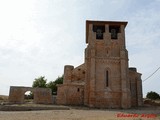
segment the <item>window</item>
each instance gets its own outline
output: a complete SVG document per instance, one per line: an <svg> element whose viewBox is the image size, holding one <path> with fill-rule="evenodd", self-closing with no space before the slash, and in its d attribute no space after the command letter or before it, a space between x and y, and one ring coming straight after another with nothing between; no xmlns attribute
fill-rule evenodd
<svg viewBox="0 0 160 120"><path fill-rule="evenodd" d="M78 88L77 91L78 92L81 90Z"/></svg>
<svg viewBox="0 0 160 120"><path fill-rule="evenodd" d="M117 37L118 39L117 34L120 33L120 26L109 26L109 31L111 34L111 39L117 39Z"/></svg>
<svg viewBox="0 0 160 120"><path fill-rule="evenodd" d="M110 86L109 85L108 80L109 82L109 73L107 69L106 74L106 87Z"/></svg>
<svg viewBox="0 0 160 120"><path fill-rule="evenodd" d="M96 39L103 39L103 34L105 31L105 26L103 25L93 25L93 32L96 32Z"/></svg>

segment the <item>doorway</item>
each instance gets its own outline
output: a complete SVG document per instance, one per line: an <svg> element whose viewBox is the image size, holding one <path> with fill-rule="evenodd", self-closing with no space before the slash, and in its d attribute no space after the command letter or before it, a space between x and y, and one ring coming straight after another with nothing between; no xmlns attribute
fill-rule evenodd
<svg viewBox="0 0 160 120"><path fill-rule="evenodd" d="M26 91L24 95L24 102L27 103L33 103L34 101L34 95L32 91Z"/></svg>

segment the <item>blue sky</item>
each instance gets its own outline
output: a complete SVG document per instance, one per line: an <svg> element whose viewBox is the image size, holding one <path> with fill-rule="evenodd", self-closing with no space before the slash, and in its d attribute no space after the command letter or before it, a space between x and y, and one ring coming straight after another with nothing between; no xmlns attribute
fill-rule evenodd
<svg viewBox="0 0 160 120"><path fill-rule="evenodd" d="M63 74L64 65L69 64L76 66L84 62L84 50L86 46L85 41L85 20L124 21L128 21L128 24L126 28L126 46L129 52L129 65L137 67L138 71L142 73L142 81L156 70L160 65L159 61L160 59L160 40L160 0L97 0L99 1L91 0L20 0L4 0L0 2L0 77L0 94L9 95L9 86L31 86L34 79L40 76L45 76L50 81L55 79ZM160 93L159 85L160 71L158 71L155 75L143 83L143 91L144 95L151 90Z"/></svg>

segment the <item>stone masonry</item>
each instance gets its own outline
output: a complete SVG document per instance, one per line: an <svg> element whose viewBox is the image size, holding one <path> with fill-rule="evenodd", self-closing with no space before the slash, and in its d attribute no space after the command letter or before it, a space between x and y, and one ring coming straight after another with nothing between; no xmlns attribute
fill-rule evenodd
<svg viewBox="0 0 160 120"><path fill-rule="evenodd" d="M128 108L138 106L142 106L142 87L141 74L137 72L137 69L133 67L129 69L128 63L129 59L128 58L128 52L126 48L125 41L125 28L128 22L110 21L86 21L86 44L88 44L85 50L85 58L84 63L79 66L75 68L69 64L64 67L64 83L58 86L57 100L57 104L72 105L85 105L90 107L105 108Z"/></svg>
<svg viewBox="0 0 160 120"><path fill-rule="evenodd" d="M11 86L10 89L9 98L9 102L12 103L23 103L25 102L24 99L25 92L30 91L34 94L34 97L33 102L37 104L52 104L53 102L52 96L51 89L47 88L37 88L27 87Z"/></svg>

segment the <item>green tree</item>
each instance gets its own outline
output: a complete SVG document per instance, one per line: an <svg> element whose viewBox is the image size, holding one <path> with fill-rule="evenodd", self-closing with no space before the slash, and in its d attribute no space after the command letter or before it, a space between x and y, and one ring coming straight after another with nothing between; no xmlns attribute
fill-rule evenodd
<svg viewBox="0 0 160 120"><path fill-rule="evenodd" d="M160 99L160 95L158 93L151 91L152 92L148 92L146 97L149 99L153 100Z"/></svg>
<svg viewBox="0 0 160 120"><path fill-rule="evenodd" d="M48 83L47 84L47 88L50 88L52 90L52 94L55 95L57 95L57 84L63 84L63 74L60 78L59 76L55 81L51 81Z"/></svg>
<svg viewBox="0 0 160 120"><path fill-rule="evenodd" d="M41 76L37 78L35 78L35 80L33 82L32 88L33 87L46 88L46 85L47 79L45 79L45 76Z"/></svg>
<svg viewBox="0 0 160 120"><path fill-rule="evenodd" d="M54 81L49 81L51 82L47 83L47 88L50 88L52 91L52 95L56 95L57 91L57 87Z"/></svg>
<svg viewBox="0 0 160 120"><path fill-rule="evenodd" d="M54 82L57 84L63 84L63 74L60 78L58 75L58 77Z"/></svg>

